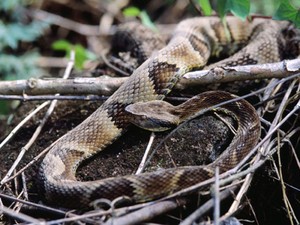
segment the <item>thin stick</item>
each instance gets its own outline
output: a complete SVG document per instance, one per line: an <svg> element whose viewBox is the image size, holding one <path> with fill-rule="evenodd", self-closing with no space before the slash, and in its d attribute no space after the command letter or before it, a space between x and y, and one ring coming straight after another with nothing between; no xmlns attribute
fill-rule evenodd
<svg viewBox="0 0 300 225"><path fill-rule="evenodd" d="M87 95L83 96L75 95L77 96L67 95L62 96L60 95L40 95L36 96L26 95L0 95L0 99L5 100L14 100L27 101L54 100L77 100L91 101L100 100L106 100L109 98L106 96L100 95L102 96L94 95Z"/></svg>
<svg viewBox="0 0 300 225"><path fill-rule="evenodd" d="M23 119L9 134L1 143L0 145L0 149L11 140L11 139L23 125L27 123L33 116L43 108L49 104L50 102L48 101L46 102L45 102L40 105L34 110Z"/></svg>
<svg viewBox="0 0 300 225"><path fill-rule="evenodd" d="M36 225L41 224L45 224L45 223L41 221L27 215L20 212L15 212L15 211L10 209L6 207L1 204L0 205L0 213L2 213L14 218L18 220L24 221L24 222L36 224Z"/></svg>
<svg viewBox="0 0 300 225"><path fill-rule="evenodd" d="M247 191L249 187L253 177L253 173L249 173L251 174L246 175L245 181L244 181L242 186L239 191L231 206L228 211L225 215L225 219L226 217L226 215L231 215L237 210L239 205L240 205L241 201L242 198Z"/></svg>
<svg viewBox="0 0 300 225"><path fill-rule="evenodd" d="M58 93L63 94L85 94L106 95L110 95L126 81L129 77L111 77L105 75L98 77L86 77L69 79L57 78L48 78L43 79L31 78L27 80L5 81L0 81L0 92L1 96L10 95L22 95L25 93L31 95L39 95L54 94Z"/></svg>
<svg viewBox="0 0 300 225"><path fill-rule="evenodd" d="M144 168L145 164L146 161L152 146L153 142L155 138L155 133L153 132L151 132L151 135L147 146L145 152L141 161L135 174L139 174L142 173Z"/></svg>
<svg viewBox="0 0 300 225"><path fill-rule="evenodd" d="M187 86L203 84L219 83L242 80L250 80L270 78L284 78L300 71L300 59L295 59L291 60L284 60L280 62L275 63L261 64L240 66L230 67L216 67L206 70L190 72L184 75L182 80L180 78L178 85L181 85L183 89L187 84Z"/></svg>
<svg viewBox="0 0 300 225"><path fill-rule="evenodd" d="M190 225L194 224L194 222L210 210L214 205L214 200L212 199L210 199L200 207L181 222L180 225ZM236 187L232 187L234 188L227 189L221 192L220 193L219 200L221 201L225 199L227 197L233 192Z"/></svg>
<svg viewBox="0 0 300 225"><path fill-rule="evenodd" d="M101 211L99 210L91 212L81 215L77 215L73 216L70 218L66 218L49 221L48 220L47 225L57 224L75 221L84 220L94 217L98 217L103 216L116 214L120 215L122 214L126 214L135 210L143 208L149 206L153 204L153 202L147 202L149 203L144 203L126 207L115 209L116 208L105 210L107 211Z"/></svg>
<svg viewBox="0 0 300 225"><path fill-rule="evenodd" d="M277 155L278 159L279 169L277 169L279 176L280 183L281 185L281 189L283 197L283 201L285 205L285 206L288 216L291 225L294 225L293 217L296 218L296 217L290 204L289 201L288 197L286 193L286 187L284 183L282 171L282 165L281 158L280 149L278 146Z"/></svg>
<svg viewBox="0 0 300 225"><path fill-rule="evenodd" d="M53 208L43 205L31 202L17 198L12 196L6 195L2 193L0 193L0 201L1 199L1 198L14 202L19 202L23 204L25 204L29 206L37 208L57 214L62 216L66 216L67 213L61 210ZM0 205L1 207L1 203Z"/></svg>
<svg viewBox="0 0 300 225"><path fill-rule="evenodd" d="M216 167L215 170L215 181L213 191L214 189L214 198L213 196L214 204L214 225L219 225L220 211L220 192L219 175L219 167Z"/></svg>
<svg viewBox="0 0 300 225"><path fill-rule="evenodd" d="M170 200L159 202L156 203L143 208L132 213L130 213L122 217L109 219L104 225L123 225L132 224L130 225L138 224L156 217L157 216L167 212L175 209L186 204L186 200L182 199L177 199L179 200Z"/></svg>
<svg viewBox="0 0 300 225"><path fill-rule="evenodd" d="M27 13L32 17L39 20L45 21L50 23L76 32L83 35L88 36L92 36L99 35L99 27L95 25L90 25L79 23L74 21L55 14L47 12L42 10L36 9L32 9L27 11Z"/></svg>

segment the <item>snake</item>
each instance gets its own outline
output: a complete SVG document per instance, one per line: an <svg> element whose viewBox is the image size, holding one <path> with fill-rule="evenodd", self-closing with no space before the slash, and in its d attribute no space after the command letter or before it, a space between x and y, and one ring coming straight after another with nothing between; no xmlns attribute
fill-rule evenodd
<svg viewBox="0 0 300 225"><path fill-rule="evenodd" d="M103 198L112 200L122 196L129 197L133 203L150 201L170 194L213 177L215 173L215 168L219 167L220 173L224 173L238 164L257 143L260 137L260 119L252 105L244 100L233 101L215 108L214 105L237 97L226 92L218 91L205 92L194 97L178 106L172 106L163 100L182 76L191 70L204 68L211 56L218 56L228 52L237 51L231 58L222 60L219 65L229 66L273 62L282 60L286 43L282 31L287 28L289 23L284 21L276 21L260 18L243 21L234 17L227 17L225 23L217 17L204 18L196 17L183 20L177 25L168 44L152 55L136 69L126 82L121 85L97 110L76 127L61 137L49 147L49 151L41 162L39 176L46 201L51 204L68 207L88 207L92 201ZM131 126L132 122L146 129L168 129L186 120L198 111L203 111L211 107L231 116L237 121L238 127L231 143L215 161L207 165L197 166L186 166L132 175L113 177L92 181L77 181L76 176L76 170L83 161L100 152L122 135ZM150 107L151 112L142 110ZM147 108L146 104L154 104ZM153 109L164 109L159 111Z"/></svg>

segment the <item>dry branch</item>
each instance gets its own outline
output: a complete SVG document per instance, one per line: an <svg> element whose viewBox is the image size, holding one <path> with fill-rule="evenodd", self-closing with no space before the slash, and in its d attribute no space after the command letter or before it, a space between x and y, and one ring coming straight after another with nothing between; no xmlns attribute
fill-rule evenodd
<svg viewBox="0 0 300 225"><path fill-rule="evenodd" d="M179 82L177 86L183 89L189 86L201 85L208 84L217 83L221 83L235 81L251 80L273 78L283 78L291 75L296 73L300 71L300 59L295 59L291 60L286 60L279 62L275 63L261 64L230 67L216 67L208 70L204 70L186 73L183 78Z"/></svg>
<svg viewBox="0 0 300 225"><path fill-rule="evenodd" d="M61 16L38 9L31 9L33 10L28 10L28 14L32 16L32 18L33 18L47 22L76 32L80 34L88 36L99 35L99 27L94 25L90 25L79 23L69 19L67 19Z"/></svg>
<svg viewBox="0 0 300 225"><path fill-rule="evenodd" d="M54 94L58 93L63 94L87 94L108 95L112 94L127 78L114 78L106 76L102 76L98 78L82 78L68 79L66 80L61 78L51 79L39 79L31 78L28 80L8 81L4 81L0 82L0 95L20 95L27 94L31 95L50 94Z"/></svg>
<svg viewBox="0 0 300 225"><path fill-rule="evenodd" d="M6 95L41 95L58 93L63 94L83 94L106 95L110 95L123 83L129 78L102 76L97 78L77 78L65 80L60 78L54 79L38 79L32 78L28 80L8 81L4 81L0 82L0 99L14 98ZM208 84L209 83L219 83L240 80L247 80L271 78L280 78L287 77L300 71L300 59L296 59L292 60L287 60L276 63L230 67L218 67L208 70L197 71L188 73L181 79L179 81L175 88L180 89L186 88L191 86ZM23 100L27 100L25 96Z"/></svg>
<svg viewBox="0 0 300 225"><path fill-rule="evenodd" d="M13 210L6 207L2 205L0 208L0 213L6 214L7 215L18 220L29 223L36 224L43 224L42 221L39 220L27 215Z"/></svg>
<svg viewBox="0 0 300 225"><path fill-rule="evenodd" d="M124 216L118 218L114 218L114 217L108 220L105 224L106 225L124 225L131 224L131 225L135 224L139 224L143 222L148 221L153 218L154 218L159 215L161 215L165 213L175 209L186 204L186 200L184 199L180 199L176 200L169 200L158 202L131 213L129 213Z"/></svg>

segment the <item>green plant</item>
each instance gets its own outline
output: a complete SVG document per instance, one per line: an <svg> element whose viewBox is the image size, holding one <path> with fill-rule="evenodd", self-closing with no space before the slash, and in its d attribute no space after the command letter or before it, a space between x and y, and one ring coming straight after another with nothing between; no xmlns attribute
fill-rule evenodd
<svg viewBox="0 0 300 225"><path fill-rule="evenodd" d="M259 0L260 1L240 0L217 0L216 3L217 7L217 11L220 17L223 18L229 12L242 19L246 19L250 12L256 13L258 10L261 10L262 6L267 6L263 11L259 11L261 13L264 15L273 15L273 19L282 20L287 20L291 21L298 27L300 27L300 9L300 5L299 1L293 0L268 0L267 3ZM209 0L198 0L198 3L203 12L204 15L208 16L212 14L212 8Z"/></svg>
<svg viewBox="0 0 300 225"><path fill-rule="evenodd" d="M78 44L72 44L66 40L58 40L52 44L52 49L57 50L65 51L66 53L66 55L69 59L72 49L75 53L75 68L79 70L83 69L84 63L87 60L93 60L97 58L97 56L93 53L84 48L82 45Z"/></svg>
<svg viewBox="0 0 300 225"><path fill-rule="evenodd" d="M146 11L142 10L142 11L136 7L132 6L133 7L128 7L123 10L123 15L126 17L139 17L141 20L142 24L143 24L151 29L156 32L158 31L155 25L150 18Z"/></svg>
<svg viewBox="0 0 300 225"><path fill-rule="evenodd" d="M34 41L43 33L44 29L48 27L48 24L38 21L30 21L26 15L24 6L25 7L26 2L23 0L2 0L0 3L0 69L0 78L6 80L26 78L31 76L40 74L41 72L36 66L35 62L39 55L37 51L28 51L21 49L20 44L22 42L30 42Z"/></svg>
<svg viewBox="0 0 300 225"><path fill-rule="evenodd" d="M284 0L282 0L278 8L273 17L274 19L283 20L289 20L293 22L299 29L300 27L300 8L297 9L291 2Z"/></svg>

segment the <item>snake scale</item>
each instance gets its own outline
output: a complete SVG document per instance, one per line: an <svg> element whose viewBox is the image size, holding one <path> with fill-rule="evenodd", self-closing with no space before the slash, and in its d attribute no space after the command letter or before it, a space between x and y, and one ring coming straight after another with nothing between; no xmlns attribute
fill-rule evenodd
<svg viewBox="0 0 300 225"><path fill-rule="evenodd" d="M120 196L129 196L133 202L143 202L159 198L212 177L216 166L220 168L221 173L233 168L256 144L259 138L260 130L259 119L251 105L243 100L228 104L220 107L238 120L237 133L229 146L214 163L204 166L194 166L174 168L136 175L131 175L100 180L83 182L77 181L75 177L76 170L81 162L102 150L125 132L130 124L132 115L124 109L129 105L139 102L146 102L154 100L162 100L171 90L181 76L192 69L204 67L211 56L220 54L249 43L230 58L223 61L221 65L251 64L281 61L285 44L282 35L282 30L288 26L288 22L278 22L257 18L252 21L242 21L233 17L228 17L226 21L228 30L225 29L219 18L212 17L210 18L193 18L185 20L179 23L167 45L149 58L140 66L134 72L130 77L110 98L82 123L59 139L53 144L41 164L39 173L46 200L56 205L71 207L87 207L92 200L103 198L114 199ZM201 103L200 110L235 97L227 93L214 91L200 94L181 106L181 111L193 111L189 105L199 105L196 101Z"/></svg>

